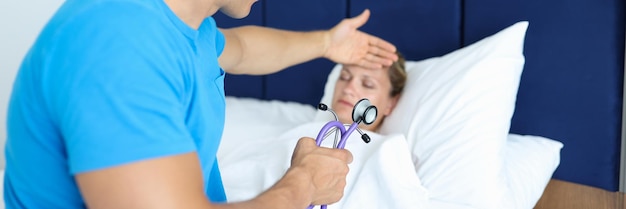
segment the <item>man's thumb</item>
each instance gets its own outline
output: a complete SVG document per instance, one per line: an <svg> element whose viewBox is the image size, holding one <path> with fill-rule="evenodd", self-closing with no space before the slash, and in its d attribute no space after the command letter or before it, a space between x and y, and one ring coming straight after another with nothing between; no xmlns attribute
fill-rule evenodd
<svg viewBox="0 0 626 209"><path fill-rule="evenodd" d="M369 18L370 14L370 13L369 9L365 9L361 14L357 16L350 19L349 18L350 24L350 25L356 28L358 28L365 24Z"/></svg>

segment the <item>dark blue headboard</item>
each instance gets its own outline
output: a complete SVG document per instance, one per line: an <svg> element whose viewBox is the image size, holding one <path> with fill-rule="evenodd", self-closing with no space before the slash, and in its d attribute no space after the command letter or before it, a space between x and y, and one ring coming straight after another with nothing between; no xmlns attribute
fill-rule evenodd
<svg viewBox="0 0 626 209"><path fill-rule="evenodd" d="M624 73L625 5L624 0L571 0L555 1L533 0L522 1L506 0L399 0L389 1L365 0L328 0L306 1L274 0L256 2L250 16L241 20L234 20L219 14L215 16L218 26L226 28L246 24L253 24L286 29L305 30L326 29L339 22L342 18L355 16L368 7L372 12L371 18L362 30L390 41L411 61L442 55L475 42L521 20L528 20L530 24L527 33L525 47L526 62L520 85L516 107L511 129L512 133L544 136L563 142L565 146L561 153L561 164L555 173L554 178L617 191L619 184L619 165ZM227 95L292 101L316 105L322 96L325 80L333 65L329 60L318 59L275 74L264 76L240 76L228 75L225 82Z"/></svg>

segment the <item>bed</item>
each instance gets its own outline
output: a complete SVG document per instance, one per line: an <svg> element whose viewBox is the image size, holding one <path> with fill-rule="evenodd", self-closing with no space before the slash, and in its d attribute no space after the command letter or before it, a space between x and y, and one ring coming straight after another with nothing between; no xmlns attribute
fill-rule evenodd
<svg viewBox="0 0 626 209"><path fill-rule="evenodd" d="M538 158L543 167L542 174L537 173L534 180L520 178L519 184L533 182L534 188L527 188L525 199L508 206L518 208L623 208L624 187L620 183L620 172L622 149L622 114L623 108L625 3L620 0L594 1L585 0L563 1L538 1L447 0L441 1L417 0L376 1L372 0L342 0L296 1L277 0L256 2L249 17L239 20L233 20L220 14L215 16L218 26L224 28L248 24L298 30L312 30L329 28L343 18L355 16L368 7L373 14L362 30L390 41L410 60L420 65L432 58L458 63L456 59L475 56L475 51L460 51L519 23L527 22L522 44L522 62L503 67L521 68L506 75L491 75L499 78L506 77L510 82L505 85L508 93L501 93L504 99L480 100L484 106L494 102L511 109L500 110L506 114L493 116L506 121L497 123L499 130L506 129L507 135L497 137L506 139L504 143L517 143L517 145L500 145L500 154L517 155L516 159ZM308 121L316 121L320 113L313 107L322 101L330 72L337 66L328 60L318 59L285 70L275 74L263 76L228 75L225 82L227 98L227 123L220 157L228 161L236 144L228 142L243 128L259 134L259 138L271 135L269 129L284 133ZM469 202L457 201L453 197L450 201L439 201L431 208L479 208ZM551 151L538 151L522 144L531 141L550 144ZM261 123L238 114L247 114L249 110L256 110L270 122ZM485 171L510 169L511 161L498 168L484 167ZM425 188L431 198L445 194L435 192ZM504 176L521 176L521 171L517 170ZM503 156L502 160L516 158ZM255 109L263 106L270 109ZM267 185L256 185L260 189ZM422 184L429 180L420 179ZM271 117L280 115L283 119ZM531 166L527 170L538 169Z"/></svg>

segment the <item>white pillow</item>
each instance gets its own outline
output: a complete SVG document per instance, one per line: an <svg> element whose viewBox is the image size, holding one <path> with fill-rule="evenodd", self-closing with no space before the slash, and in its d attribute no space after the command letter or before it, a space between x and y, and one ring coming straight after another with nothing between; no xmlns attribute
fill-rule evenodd
<svg viewBox="0 0 626 209"><path fill-rule="evenodd" d="M416 164L416 170L424 185L431 193L433 199L486 209L495 208L512 208L503 167L504 156L503 151L510 125L510 120L513 114L520 77L525 60L523 54L524 37L529 23L524 21L515 24L493 35L471 45L442 56L417 62L408 60L406 64L408 77L404 92L395 109L385 120L380 129L381 134L402 133L406 136ZM329 75L321 102L330 105L334 88L341 66L337 65ZM319 110L314 120L328 120L333 118Z"/></svg>
<svg viewBox="0 0 626 209"><path fill-rule="evenodd" d="M508 185L510 189L513 203L517 208L524 209L529 209L534 207L542 195L553 174L560 162L560 152L563 146L562 143L545 137L525 135L509 134L505 150L505 173L508 180Z"/></svg>
<svg viewBox="0 0 626 209"><path fill-rule="evenodd" d="M324 93L320 102L326 104L327 106L332 108L332 100L333 98L335 85L338 78L339 77L342 66L341 64L336 64L328 76L327 81L325 85ZM334 120L333 116L329 113L325 113L325 111L318 111L315 116L314 121L325 121Z"/></svg>

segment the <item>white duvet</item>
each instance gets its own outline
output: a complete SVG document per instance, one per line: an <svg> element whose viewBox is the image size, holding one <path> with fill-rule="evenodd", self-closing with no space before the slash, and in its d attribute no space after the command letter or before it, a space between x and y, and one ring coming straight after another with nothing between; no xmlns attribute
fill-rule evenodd
<svg viewBox="0 0 626 209"><path fill-rule="evenodd" d="M345 147L353 153L354 161L349 165L350 169L345 190L345 196L337 203L327 206L331 208L428 208L428 191L422 187L413 165L407 143L403 136L399 135L384 136L368 132L372 140L367 144L362 141L358 133L354 132L348 140ZM230 201L240 201L252 198L273 185L284 173L288 169L292 152L298 139L303 136L315 138L325 123L311 122L295 127L278 135L262 134L258 137L248 131L239 133L240 137L225 138L219 153L220 166L227 196ZM331 147L334 139L332 136L322 142L322 146Z"/></svg>

